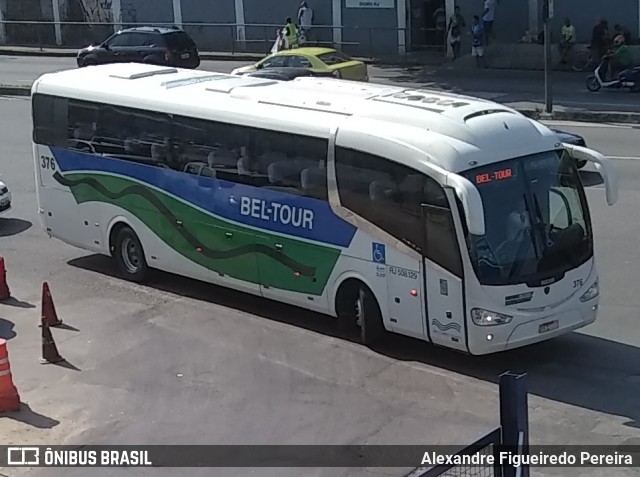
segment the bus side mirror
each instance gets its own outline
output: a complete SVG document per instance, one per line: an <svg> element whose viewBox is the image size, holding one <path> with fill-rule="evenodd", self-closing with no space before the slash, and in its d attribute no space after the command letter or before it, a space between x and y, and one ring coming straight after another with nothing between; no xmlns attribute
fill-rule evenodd
<svg viewBox="0 0 640 477"><path fill-rule="evenodd" d="M619 194L618 185L618 177L612 162L597 151L584 147L563 142L563 146L574 160L584 160L593 163L597 171L602 177L605 186L607 203L610 207L617 202Z"/></svg>
<svg viewBox="0 0 640 477"><path fill-rule="evenodd" d="M450 172L447 176L447 186L453 188L463 207L468 229L470 234L481 236L485 234L484 209L482 199L478 190L470 181L463 177Z"/></svg>

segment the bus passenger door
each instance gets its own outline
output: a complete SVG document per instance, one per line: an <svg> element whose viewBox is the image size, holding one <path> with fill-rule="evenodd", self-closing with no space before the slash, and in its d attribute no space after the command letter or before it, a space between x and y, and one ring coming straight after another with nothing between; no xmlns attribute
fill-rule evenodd
<svg viewBox="0 0 640 477"><path fill-rule="evenodd" d="M425 340L426 332L423 317L425 315L422 283L419 258L413 258L393 248L385 249L385 245L374 242L372 246L372 257L376 265L376 275L386 274L388 297L388 307L391 330L406 335Z"/></svg>
<svg viewBox="0 0 640 477"><path fill-rule="evenodd" d="M463 351L468 351L466 341L466 329L462 264L452 213L449 207L426 204L422 204L422 219L424 236L424 280L427 312L426 316L428 333L431 341L435 344Z"/></svg>

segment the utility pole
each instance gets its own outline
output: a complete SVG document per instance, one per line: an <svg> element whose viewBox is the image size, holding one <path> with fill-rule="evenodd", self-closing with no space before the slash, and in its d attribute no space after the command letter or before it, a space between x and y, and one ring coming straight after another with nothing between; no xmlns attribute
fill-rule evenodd
<svg viewBox="0 0 640 477"><path fill-rule="evenodd" d="M545 67L544 71L545 91L545 109L546 113L551 114L553 111L553 93L551 73L552 46L551 43L551 27L550 23L553 17L554 11L554 0L544 0L544 55Z"/></svg>

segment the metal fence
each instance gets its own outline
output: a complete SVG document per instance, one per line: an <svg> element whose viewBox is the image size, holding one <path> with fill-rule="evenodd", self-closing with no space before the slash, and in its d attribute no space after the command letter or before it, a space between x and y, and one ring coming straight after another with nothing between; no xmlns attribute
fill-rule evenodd
<svg viewBox="0 0 640 477"><path fill-rule="evenodd" d="M68 22L5 20L0 23L0 27L4 32L4 44L8 46L21 46L47 48L79 48L94 43L100 43L119 29L141 26L172 27L177 26L187 32L194 40L201 51L214 51L236 53L240 52L265 54L270 52L276 37L276 31L284 26L277 24L185 23L175 25L171 23L146 23ZM433 29L419 29L415 30L375 27L352 27L325 25L313 25L308 40L309 45L334 47L353 55L371 57L398 54L400 45L405 45L405 51L418 50L425 50L444 55L446 50L444 32Z"/></svg>
<svg viewBox="0 0 640 477"><path fill-rule="evenodd" d="M518 454L523 455L528 453L528 403L526 385L526 374L508 372L501 374L499 383L500 405L500 426L476 441L461 449L456 455L460 456L491 455L495 456L493 466L472 464L458 465L448 464L435 466L428 469L418 469L406 477L529 477L529 470L528 466L515 467L501 466L498 456L501 446L507 446L511 449L516 449Z"/></svg>

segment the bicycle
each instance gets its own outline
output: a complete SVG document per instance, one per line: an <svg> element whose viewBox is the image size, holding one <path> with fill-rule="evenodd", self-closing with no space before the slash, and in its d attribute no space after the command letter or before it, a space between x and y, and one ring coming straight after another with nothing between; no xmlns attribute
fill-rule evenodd
<svg viewBox="0 0 640 477"><path fill-rule="evenodd" d="M596 65L596 61L591 53L591 47L587 46L586 48L575 52L573 60L572 65L573 70L577 72L582 72L590 68L594 69Z"/></svg>

